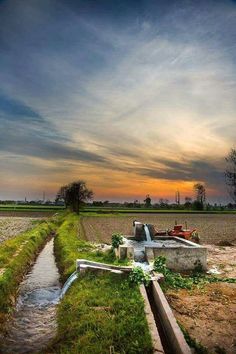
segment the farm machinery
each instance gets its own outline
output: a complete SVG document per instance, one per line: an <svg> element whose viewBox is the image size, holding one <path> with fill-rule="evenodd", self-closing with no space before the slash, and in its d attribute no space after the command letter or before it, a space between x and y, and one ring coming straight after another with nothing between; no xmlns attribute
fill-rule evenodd
<svg viewBox="0 0 236 354"><path fill-rule="evenodd" d="M200 239L196 229L188 229L187 224L186 222L185 227L184 229L183 225L179 224L176 223L173 229L162 230L158 229L155 228L154 225L148 225L150 232L152 236L172 236L181 238L198 243L200 242Z"/></svg>

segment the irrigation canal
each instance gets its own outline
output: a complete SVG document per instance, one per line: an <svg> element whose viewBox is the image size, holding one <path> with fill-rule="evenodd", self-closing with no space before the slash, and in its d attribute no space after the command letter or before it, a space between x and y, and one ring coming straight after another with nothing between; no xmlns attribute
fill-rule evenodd
<svg viewBox="0 0 236 354"><path fill-rule="evenodd" d="M61 290L59 279L59 273L55 261L53 246L54 239L52 238L46 245L39 255L34 265L31 270L26 276L22 282L20 287L15 310L13 316L7 326L7 334L2 340L0 353L31 353L40 350L45 347L48 343L56 334L56 304L58 303Z"/></svg>

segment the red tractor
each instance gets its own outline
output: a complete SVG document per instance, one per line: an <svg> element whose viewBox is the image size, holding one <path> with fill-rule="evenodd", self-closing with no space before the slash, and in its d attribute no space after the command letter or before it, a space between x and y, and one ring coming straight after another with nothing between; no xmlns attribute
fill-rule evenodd
<svg viewBox="0 0 236 354"><path fill-rule="evenodd" d="M199 237L196 231L196 229L183 229L183 225L176 225L175 224L174 229L168 231L168 235L170 236L174 236L186 239L187 240L193 241L197 243L199 243Z"/></svg>

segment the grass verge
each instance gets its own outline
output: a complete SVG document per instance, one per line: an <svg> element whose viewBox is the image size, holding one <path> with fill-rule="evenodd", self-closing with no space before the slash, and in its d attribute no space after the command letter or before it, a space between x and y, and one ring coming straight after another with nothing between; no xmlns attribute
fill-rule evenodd
<svg viewBox="0 0 236 354"><path fill-rule="evenodd" d="M55 225L51 222L44 222L39 224L34 228L15 237L2 243L0 247L0 325L2 326L6 320L6 316L11 312L15 297L19 284L35 256L46 240L48 236L52 231Z"/></svg>
<svg viewBox="0 0 236 354"><path fill-rule="evenodd" d="M58 308L58 333L52 344L48 349L48 353L78 353L82 354L129 353L152 353L152 348L151 339L144 311L144 304L137 285L130 285L126 277L122 275L107 273L98 273L86 272L73 284L60 304ZM59 229L55 241L55 251L58 265L64 280L74 271L76 258L84 258L109 263L115 263L115 258L113 252L97 252L93 245L82 239L83 235L80 228L78 215L72 214L68 214Z"/></svg>
<svg viewBox="0 0 236 354"><path fill-rule="evenodd" d="M56 258L60 272L62 283L75 271L75 260L79 258L94 261L106 263L108 264L125 265L128 263L126 260L117 260L113 251L103 252L97 249L96 245L92 244L85 240L85 235L82 227L80 223L80 218L77 214L71 213L67 213L61 216L64 220L58 230L58 234L56 238L54 243Z"/></svg>

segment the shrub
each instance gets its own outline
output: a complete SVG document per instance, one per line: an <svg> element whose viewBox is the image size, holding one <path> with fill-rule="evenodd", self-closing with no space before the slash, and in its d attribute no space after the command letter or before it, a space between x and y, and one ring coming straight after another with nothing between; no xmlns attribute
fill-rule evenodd
<svg viewBox="0 0 236 354"><path fill-rule="evenodd" d="M120 247L118 246L124 243L122 235L119 233L114 233L116 234L112 234L112 245L113 249Z"/></svg>

